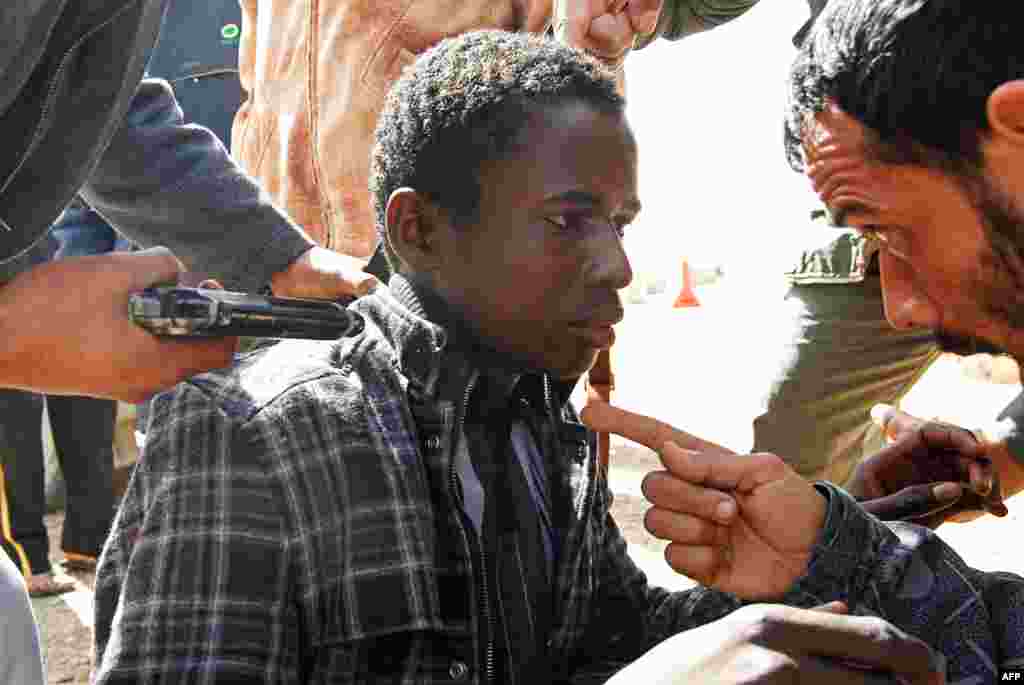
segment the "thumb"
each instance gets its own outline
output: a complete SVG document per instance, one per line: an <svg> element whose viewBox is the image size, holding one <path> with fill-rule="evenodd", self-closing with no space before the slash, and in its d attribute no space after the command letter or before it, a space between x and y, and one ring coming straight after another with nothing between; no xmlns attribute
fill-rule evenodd
<svg viewBox="0 0 1024 685"><path fill-rule="evenodd" d="M861 502L861 506L870 513L880 519L889 521L915 519L931 515L949 508L955 504L963 494L963 487L960 483L947 482L907 487L894 494Z"/></svg>
<svg viewBox="0 0 1024 685"><path fill-rule="evenodd" d="M888 440L897 441L910 432L922 425L924 421L887 404L880 403L873 406L870 412L871 419L883 432Z"/></svg>
<svg viewBox="0 0 1024 685"><path fill-rule="evenodd" d="M656 29L662 8L663 4L663 0L630 0L626 8L629 15L630 22L636 34L641 35L646 35L651 33Z"/></svg>
<svg viewBox="0 0 1024 685"><path fill-rule="evenodd" d="M126 288L130 291L138 290L154 285L176 283L180 274L184 272L184 265L166 247L154 247L149 249L133 252L110 253L109 257L117 262L120 268L116 271L122 274L127 280Z"/></svg>

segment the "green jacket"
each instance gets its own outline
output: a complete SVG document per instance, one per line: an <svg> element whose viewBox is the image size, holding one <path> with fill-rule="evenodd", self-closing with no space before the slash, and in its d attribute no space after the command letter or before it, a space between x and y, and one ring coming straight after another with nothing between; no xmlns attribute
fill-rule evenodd
<svg viewBox="0 0 1024 685"><path fill-rule="evenodd" d="M784 273L790 283L799 285L860 283L865 279L871 259L877 253L878 247L874 242L853 230L834 227L829 223L827 213L822 210L816 210L812 215L812 220L823 228L822 234L822 242L829 241L823 245L819 243L803 251L795 265Z"/></svg>
<svg viewBox="0 0 1024 685"><path fill-rule="evenodd" d="M745 13L755 5L758 0L665 0L656 30L652 33L637 40L635 47L639 49L648 45L659 37L674 41L695 33L712 29Z"/></svg>

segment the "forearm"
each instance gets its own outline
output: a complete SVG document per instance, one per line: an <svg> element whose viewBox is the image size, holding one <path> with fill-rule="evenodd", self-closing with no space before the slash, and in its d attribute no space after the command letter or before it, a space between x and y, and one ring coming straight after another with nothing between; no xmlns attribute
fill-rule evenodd
<svg viewBox="0 0 1024 685"><path fill-rule="evenodd" d="M1024 655L1024 637L1014 628L1024 616L1021 599L1024 594L1024 579L1012 574L984 573L968 567L953 550L927 528L907 523L884 523L867 514L848 495L829 483L816 486L830 500L826 523L807 572L783 599L786 604L808 607L834 600L846 601L852 613L880 616L936 648L948 658L950 679L987 673L992 666Z"/></svg>
<svg viewBox="0 0 1024 685"><path fill-rule="evenodd" d="M234 163L221 143L205 128L182 125L182 116L169 87L164 81L146 80L141 83L124 123L82 191L82 196L117 229L142 246L166 245L192 270L217 277L231 287L253 291L268 283L272 275L282 270L314 245L310 239L283 214L272 205L266 195Z"/></svg>
<svg viewBox="0 0 1024 685"><path fill-rule="evenodd" d="M832 483L820 482L814 486L827 501L826 518L804 575L797 580L782 599L783 603L795 606L808 607L836 600L858 603L869 594L869 588L875 577L884 573L901 576L903 568L890 568L896 562L891 553L900 543L899 538L886 526L863 511L852 497Z"/></svg>
<svg viewBox="0 0 1024 685"><path fill-rule="evenodd" d="M636 47L641 48L660 38L674 41L699 32L710 30L742 15L754 6L758 0L665 0L655 31L639 40Z"/></svg>

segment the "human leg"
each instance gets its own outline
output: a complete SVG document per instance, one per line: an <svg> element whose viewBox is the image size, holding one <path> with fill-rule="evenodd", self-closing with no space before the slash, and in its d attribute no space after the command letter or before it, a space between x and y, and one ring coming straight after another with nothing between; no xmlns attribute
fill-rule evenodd
<svg viewBox="0 0 1024 685"><path fill-rule="evenodd" d="M793 285L786 297L793 319L795 333L767 395L764 412L754 420L754 451L774 452L791 464L797 472L808 478L825 479L841 484L845 482L860 459L882 447L882 437L872 424L869 413L874 403L897 403L939 354L930 332L924 329L896 330L884 318L879 275L870 273L862 283Z"/></svg>
<svg viewBox="0 0 1024 685"><path fill-rule="evenodd" d="M43 402L42 396L18 390L1 389L0 397L0 466L3 482L1 505L3 546L9 557L15 562L25 577L50 571L48 538L44 522L45 508L44 485L44 463L41 422Z"/></svg>
<svg viewBox="0 0 1024 685"><path fill-rule="evenodd" d="M66 485L66 513L62 536L62 548L69 560L95 560L103 546L112 521L114 510L113 477L113 444L117 405L115 401L75 396L47 396L47 403L55 445Z"/></svg>
<svg viewBox="0 0 1024 685"><path fill-rule="evenodd" d="M18 566L25 577L31 595L53 594L74 588L73 580L61 574L54 574L49 558L49 542L44 520L46 506L45 497L45 474L42 441L42 396L22 391L2 389L0 395L0 462L0 537L7 554Z"/></svg>

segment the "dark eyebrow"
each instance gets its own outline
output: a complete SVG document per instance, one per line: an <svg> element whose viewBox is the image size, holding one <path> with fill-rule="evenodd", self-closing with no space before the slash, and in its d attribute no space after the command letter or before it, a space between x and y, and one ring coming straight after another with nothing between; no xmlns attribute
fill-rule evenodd
<svg viewBox="0 0 1024 685"><path fill-rule="evenodd" d="M579 205L594 206L599 206L602 200L595 194L579 190L571 190L562 193L549 196L545 199L545 202L561 202Z"/></svg>
<svg viewBox="0 0 1024 685"><path fill-rule="evenodd" d="M571 190L563 193L552 195L545 199L545 203L561 202L589 207L597 207L601 206L602 202L599 196L589 192L580 190ZM639 213L642 208L641 202L636 198L627 202L623 208L624 211L635 214Z"/></svg>

